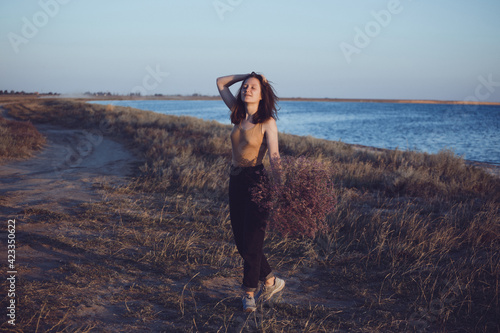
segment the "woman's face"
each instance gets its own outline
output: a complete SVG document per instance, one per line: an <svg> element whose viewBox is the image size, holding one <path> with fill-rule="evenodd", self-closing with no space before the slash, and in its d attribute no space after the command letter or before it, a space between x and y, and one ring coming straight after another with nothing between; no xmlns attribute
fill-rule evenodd
<svg viewBox="0 0 500 333"><path fill-rule="evenodd" d="M253 77L250 77L243 83L241 91L241 98L244 103L257 103L262 99L261 94L261 87L260 82L257 78Z"/></svg>

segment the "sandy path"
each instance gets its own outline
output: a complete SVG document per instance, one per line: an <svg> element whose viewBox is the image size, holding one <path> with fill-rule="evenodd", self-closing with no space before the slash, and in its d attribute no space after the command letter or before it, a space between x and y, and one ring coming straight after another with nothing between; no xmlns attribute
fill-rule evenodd
<svg viewBox="0 0 500 333"><path fill-rule="evenodd" d="M131 173L134 166L139 160L121 144L101 135L84 130L73 130L51 125L36 125L37 129L47 138L46 147L28 159L0 164L0 218L5 226L10 219L16 219L16 247L18 260L25 275L50 274L50 269L59 266L67 257L68 253L60 249L56 249L46 237L60 230L73 233L78 232L65 223L50 221L42 221L26 223L26 215L31 211L44 211L50 214L59 214L72 216L81 204L102 201L105 191L99 188L101 184L114 185L123 184ZM6 243L1 241L0 248L6 248ZM8 232L6 226L0 233ZM40 239L44 239L43 246L41 246Z"/></svg>
<svg viewBox="0 0 500 333"><path fill-rule="evenodd" d="M131 173L133 165L137 160L123 145L100 135L83 130L71 130L49 125L37 125L37 129L47 138L47 146L30 159L0 165L0 205L2 214L5 218L10 218L24 209L33 208L42 208L64 212L81 203L100 200L101 196L92 186L97 183L120 183Z"/></svg>
<svg viewBox="0 0 500 333"><path fill-rule="evenodd" d="M84 238L86 230L78 230L64 220L64 216L73 216L81 204L102 201L106 191L100 184L115 185L124 184L140 161L122 144L105 137L97 132L93 133L85 130L72 130L51 125L36 125L37 129L47 138L46 147L27 160L5 162L0 165L0 217L3 222L0 236L7 240L7 220L16 219L15 244L16 255L15 262L16 278L28 281L44 281L51 283L61 277L60 268L71 263L91 263L103 258L82 249L74 249L65 244L58 242L54 235L80 235ZM34 220L25 217L31 211L46 211L49 216L60 213L63 219L59 219L57 214L54 221L42 220ZM19 308L18 313L18 320L27 320L32 315ZM7 253L7 245L2 241L0 247L2 253ZM89 314L79 311L76 318Z"/></svg>

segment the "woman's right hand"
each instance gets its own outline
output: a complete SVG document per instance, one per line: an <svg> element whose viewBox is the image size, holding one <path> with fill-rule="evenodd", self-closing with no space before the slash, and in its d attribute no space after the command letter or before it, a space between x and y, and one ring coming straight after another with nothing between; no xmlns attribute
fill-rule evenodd
<svg viewBox="0 0 500 333"><path fill-rule="evenodd" d="M232 109L235 103L236 103L236 99L230 90L229 87L235 83L244 80L249 74L239 74L237 75L230 75L217 78L216 83L221 97L229 109Z"/></svg>

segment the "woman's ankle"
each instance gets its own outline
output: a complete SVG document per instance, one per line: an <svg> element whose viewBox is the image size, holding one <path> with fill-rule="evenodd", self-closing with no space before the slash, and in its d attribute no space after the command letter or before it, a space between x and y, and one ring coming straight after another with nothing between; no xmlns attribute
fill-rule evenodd
<svg viewBox="0 0 500 333"><path fill-rule="evenodd" d="M275 279L276 279L274 276L265 281L265 286L270 287L268 286L273 286L275 283Z"/></svg>

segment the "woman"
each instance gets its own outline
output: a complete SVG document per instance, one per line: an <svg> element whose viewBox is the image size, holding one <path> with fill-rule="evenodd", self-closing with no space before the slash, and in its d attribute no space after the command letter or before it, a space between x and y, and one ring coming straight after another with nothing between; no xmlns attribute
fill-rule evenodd
<svg viewBox="0 0 500 333"><path fill-rule="evenodd" d="M232 153L232 163L229 187L229 198L231 223L237 249L244 261L244 272L242 288L246 291L242 299L243 303L243 309L248 313L256 310L256 299L260 297L266 301L284 288L285 282L274 275L263 252L267 213L258 207L251 199L251 189L266 179L262 160L268 150L271 167L276 168L279 162L277 118L277 98L272 87L264 76L252 72L251 74L231 75L217 78L217 86L221 97L231 111L230 118L234 126L231 133ZM229 89L230 85L243 81L235 98ZM258 288L259 281L263 282L262 288L255 294Z"/></svg>

